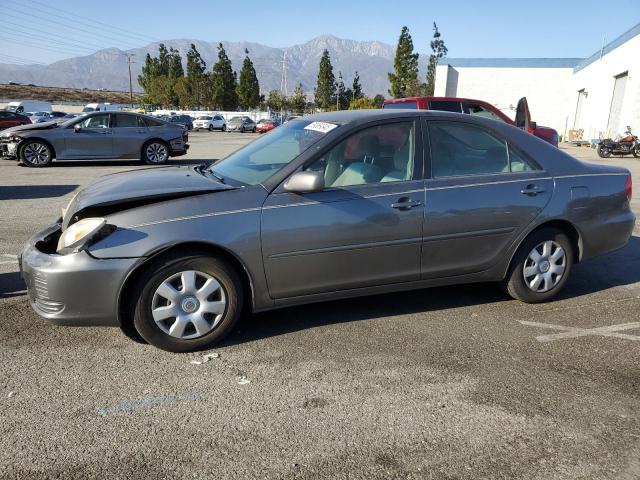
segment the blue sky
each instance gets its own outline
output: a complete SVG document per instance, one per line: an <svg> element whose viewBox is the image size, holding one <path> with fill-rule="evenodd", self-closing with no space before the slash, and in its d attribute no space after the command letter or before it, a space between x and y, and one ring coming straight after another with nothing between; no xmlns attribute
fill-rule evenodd
<svg viewBox="0 0 640 480"><path fill-rule="evenodd" d="M452 57L586 57L600 48L603 38L610 41L640 21L640 4L639 0L579 1L509 1L505 0L465 1L442 0L438 1L396 0L343 1L326 0L314 2L275 0L232 2L193 0L185 1L155 0L56 0L0 0L3 22L0 32L0 63L16 57L23 62L32 60L45 63L90 52L100 47L138 48L154 40L177 38L192 38L205 40L254 41L277 47L294 45L323 34L358 40L378 40L395 45L402 25L409 26L417 51L427 52L432 34L432 22L436 20Z"/></svg>

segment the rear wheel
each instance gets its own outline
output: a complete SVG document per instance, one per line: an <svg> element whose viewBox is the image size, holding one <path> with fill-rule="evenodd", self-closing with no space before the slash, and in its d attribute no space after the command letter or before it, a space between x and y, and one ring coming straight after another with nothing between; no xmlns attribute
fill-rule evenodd
<svg viewBox="0 0 640 480"><path fill-rule="evenodd" d="M21 163L27 167L38 168L46 167L50 165L53 159L53 150L47 143L39 140L29 140L21 147L19 156Z"/></svg>
<svg viewBox="0 0 640 480"><path fill-rule="evenodd" d="M152 165L157 165L166 163L169 158L169 150L167 145L163 142L159 140L152 140L146 143L145 143L142 149L142 160L146 163Z"/></svg>
<svg viewBox="0 0 640 480"><path fill-rule="evenodd" d="M136 291L137 299L134 315L134 325L139 334L149 343L163 350L174 352L186 352L199 350L211 347L230 333L240 317L243 300L242 282L235 270L222 261L209 256L196 255L177 257L156 263L145 272L138 282Z"/></svg>
<svg viewBox="0 0 640 480"><path fill-rule="evenodd" d="M603 144L599 144L597 148L597 152L600 157L603 158L607 158L611 156L611 150Z"/></svg>
<svg viewBox="0 0 640 480"><path fill-rule="evenodd" d="M222 128L221 129L222 132L226 132L227 129L226 124L223 124Z"/></svg>
<svg viewBox="0 0 640 480"><path fill-rule="evenodd" d="M572 243L562 231L552 228L544 228L533 233L524 241L516 253L504 282L508 293L514 298L527 303L538 303L547 301L554 297L563 287L568 279L572 269L574 254Z"/></svg>

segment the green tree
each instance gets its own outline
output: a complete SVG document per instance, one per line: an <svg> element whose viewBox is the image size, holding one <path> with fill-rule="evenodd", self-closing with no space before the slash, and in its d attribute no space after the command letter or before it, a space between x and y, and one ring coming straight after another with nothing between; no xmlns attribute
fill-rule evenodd
<svg viewBox="0 0 640 480"><path fill-rule="evenodd" d="M159 54L157 58L157 75L162 76L167 76L169 72L169 63L170 59L169 57L169 53L164 43L159 43Z"/></svg>
<svg viewBox="0 0 640 480"><path fill-rule="evenodd" d="M302 84L298 84L294 90L293 94L289 100L289 105L292 111L296 113L304 113L306 106L307 100L306 102L306 97L303 90Z"/></svg>
<svg viewBox="0 0 640 480"><path fill-rule="evenodd" d="M206 64L194 44L191 44L188 52L187 53L187 70L186 74L187 80L187 95L190 99L182 99L198 110L205 99L206 77L205 72L206 68Z"/></svg>
<svg viewBox="0 0 640 480"><path fill-rule="evenodd" d="M448 51L447 47L442 39L436 23L434 21L433 26L434 33L433 39L430 43L430 45L432 52L429 58L426 80L426 95L430 96L434 95L435 88L436 68L441 58L447 55Z"/></svg>
<svg viewBox="0 0 640 480"><path fill-rule="evenodd" d="M373 99L373 104L375 108L382 108L385 98L383 95L379 94L377 94Z"/></svg>
<svg viewBox="0 0 640 480"><path fill-rule="evenodd" d="M333 108L335 104L336 91L335 78L330 59L329 52L325 49L322 55L319 66L319 72L317 78L317 82L315 90L315 102L317 107L326 110Z"/></svg>
<svg viewBox="0 0 640 480"><path fill-rule="evenodd" d="M413 52L413 44L411 36L407 27L403 26L398 42L394 62L394 72L387 73L391 86L388 93L395 98L405 97L407 94L407 86L417 82L418 76L418 62L419 54Z"/></svg>
<svg viewBox="0 0 640 480"><path fill-rule="evenodd" d="M249 52L245 48L245 57L242 68L240 72L237 90L238 97L238 101L241 107L245 109L249 109L256 108L260 102L260 91L259 84L254 66L249 56Z"/></svg>
<svg viewBox="0 0 640 480"><path fill-rule="evenodd" d="M359 73L356 70L352 85L352 95L354 100L356 100L360 99L364 97L364 94L360 81Z"/></svg>
<svg viewBox="0 0 640 480"><path fill-rule="evenodd" d="M237 84L237 78L236 74L233 70L231 62L227 55L222 43L218 44L218 61L213 65L211 78L213 99L214 105L228 111L237 109L238 105L238 95L236 90Z"/></svg>
<svg viewBox="0 0 640 480"><path fill-rule="evenodd" d="M344 110L348 108L349 103L351 99L347 93L341 72L339 72L338 79L336 83L336 107L340 110Z"/></svg>
<svg viewBox="0 0 640 480"><path fill-rule="evenodd" d="M267 99L265 103L267 107L272 111L278 112L286 110L287 102L286 98L282 95L280 91L276 90L271 90Z"/></svg>
<svg viewBox="0 0 640 480"><path fill-rule="evenodd" d="M362 98L355 99L350 102L349 107L350 110L369 109L377 108L373 99L368 98L364 97L360 97Z"/></svg>

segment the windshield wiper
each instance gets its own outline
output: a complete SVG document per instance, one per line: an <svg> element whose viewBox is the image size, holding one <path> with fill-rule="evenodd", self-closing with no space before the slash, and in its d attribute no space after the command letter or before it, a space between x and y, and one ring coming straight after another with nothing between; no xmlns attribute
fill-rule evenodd
<svg viewBox="0 0 640 480"><path fill-rule="evenodd" d="M224 184L225 182L224 177L223 177L215 172L212 168L207 171L219 181Z"/></svg>

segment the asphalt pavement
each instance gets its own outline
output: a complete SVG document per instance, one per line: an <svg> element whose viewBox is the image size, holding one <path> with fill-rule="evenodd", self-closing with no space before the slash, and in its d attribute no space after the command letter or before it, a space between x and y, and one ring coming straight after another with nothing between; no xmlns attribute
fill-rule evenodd
<svg viewBox="0 0 640 480"><path fill-rule="evenodd" d="M623 250L577 266L558 300L542 305L525 305L507 297L493 284L448 287L303 306L249 316L222 347L196 354L171 354L131 341L116 328L75 328L50 326L30 310L14 260L26 238L56 218L75 190L101 174L139 167L133 162L81 162L34 171L4 160L0 164L0 438L0 478L108 478L112 479L185 478L246 478L619 479L640 479L640 229ZM222 157L255 135L193 132L190 153L175 163L197 163ZM605 162L627 166L640 179L640 160L612 158ZM572 155L598 162L591 149L570 149ZM631 206L640 214L638 193Z"/></svg>

